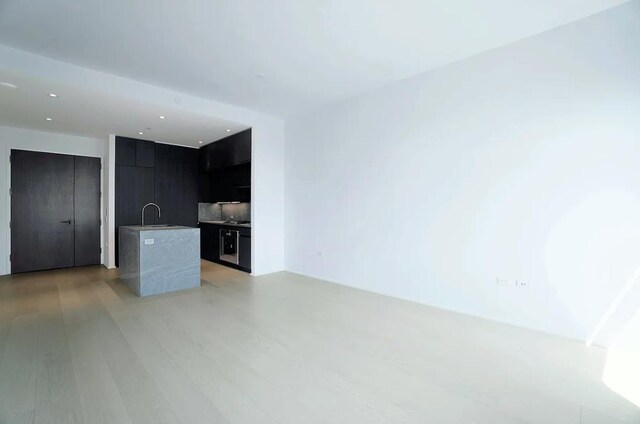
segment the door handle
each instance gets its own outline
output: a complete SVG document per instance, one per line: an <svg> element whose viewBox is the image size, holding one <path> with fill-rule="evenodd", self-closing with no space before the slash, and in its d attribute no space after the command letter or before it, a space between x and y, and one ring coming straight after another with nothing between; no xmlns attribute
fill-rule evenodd
<svg viewBox="0 0 640 424"><path fill-rule="evenodd" d="M61 223L65 223L71 225L72 221L70 218L69 220L61 221Z"/></svg>

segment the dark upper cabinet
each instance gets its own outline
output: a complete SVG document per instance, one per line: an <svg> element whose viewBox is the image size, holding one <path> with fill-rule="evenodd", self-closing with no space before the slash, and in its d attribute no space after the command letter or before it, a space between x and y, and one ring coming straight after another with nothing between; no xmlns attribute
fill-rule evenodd
<svg viewBox="0 0 640 424"><path fill-rule="evenodd" d="M155 143L151 141L140 140L124 137L116 137L116 165L146 167L154 167L155 159Z"/></svg>
<svg viewBox="0 0 640 424"><path fill-rule="evenodd" d="M158 222L164 224L182 225L196 227L198 220L198 212L197 208L198 198L198 149L160 144L156 144L155 155L155 202L162 208L162 215Z"/></svg>
<svg viewBox="0 0 640 424"><path fill-rule="evenodd" d="M136 166L136 140L134 139L123 137L116 137L116 147L115 149L116 165L132 166Z"/></svg>
<svg viewBox="0 0 640 424"><path fill-rule="evenodd" d="M214 148L213 144L210 144L199 149L200 173L205 174L203 173L208 173L212 172L213 168L213 155L211 150Z"/></svg>
<svg viewBox="0 0 640 424"><path fill-rule="evenodd" d="M210 144L200 149L199 154L200 167L199 188L199 201L208 203L237 201L242 202L249 202L251 194L251 129L249 129Z"/></svg>
<svg viewBox="0 0 640 424"><path fill-rule="evenodd" d="M249 129L232 136L231 153L231 164L235 165L252 161L251 160L251 129Z"/></svg>
<svg viewBox="0 0 640 424"><path fill-rule="evenodd" d="M210 144L200 149L200 155L201 171L206 173L215 172L230 165L232 161L232 152L230 149L230 144L219 141Z"/></svg>
<svg viewBox="0 0 640 424"><path fill-rule="evenodd" d="M155 163L155 157L156 143L150 141L146 141L138 140L136 143L136 159L135 166L142 167L154 167Z"/></svg>
<svg viewBox="0 0 640 424"><path fill-rule="evenodd" d="M199 175L198 188L198 202L203 203L213 203L211 192L211 174L201 172Z"/></svg>
<svg viewBox="0 0 640 424"><path fill-rule="evenodd" d="M202 173L214 172L221 169L240 164L251 162L251 128L239 133L218 141L212 143L200 149L200 167Z"/></svg>

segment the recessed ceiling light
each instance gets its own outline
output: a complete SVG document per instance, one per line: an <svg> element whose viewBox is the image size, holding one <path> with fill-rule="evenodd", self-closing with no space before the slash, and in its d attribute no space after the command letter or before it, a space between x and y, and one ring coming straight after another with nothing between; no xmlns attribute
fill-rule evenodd
<svg viewBox="0 0 640 424"><path fill-rule="evenodd" d="M231 129L226 129L226 132L231 132Z"/></svg>
<svg viewBox="0 0 640 424"><path fill-rule="evenodd" d="M165 116L161 116L163 115L159 116L160 119L165 119Z"/></svg>
<svg viewBox="0 0 640 424"><path fill-rule="evenodd" d="M255 78L262 79L266 79L267 75L263 73L259 73L255 75L257 77Z"/></svg>
<svg viewBox="0 0 640 424"><path fill-rule="evenodd" d="M203 141L201 140L197 142L200 144L203 144Z"/></svg>
<svg viewBox="0 0 640 424"><path fill-rule="evenodd" d="M7 82L0 82L0 86L5 88L12 89L17 89L18 87L14 84Z"/></svg>
<svg viewBox="0 0 640 424"><path fill-rule="evenodd" d="M142 132L138 132L139 135L143 135L145 133Z"/></svg>
<svg viewBox="0 0 640 424"><path fill-rule="evenodd" d="M59 97L56 95L58 94L53 93L49 93L48 95L53 98Z"/></svg>
<svg viewBox="0 0 640 424"><path fill-rule="evenodd" d="M48 121L52 121L53 119L49 117L46 117L45 120Z"/></svg>

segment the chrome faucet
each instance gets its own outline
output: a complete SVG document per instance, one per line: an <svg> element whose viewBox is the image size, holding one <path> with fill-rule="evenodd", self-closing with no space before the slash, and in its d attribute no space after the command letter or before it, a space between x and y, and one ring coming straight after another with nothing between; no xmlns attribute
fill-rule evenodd
<svg viewBox="0 0 640 424"><path fill-rule="evenodd" d="M155 206L158 210L158 217L161 217L161 212L160 208L157 204L153 203L147 203L147 204L143 206L141 213L141 225L144 226L144 216L145 208L148 206Z"/></svg>

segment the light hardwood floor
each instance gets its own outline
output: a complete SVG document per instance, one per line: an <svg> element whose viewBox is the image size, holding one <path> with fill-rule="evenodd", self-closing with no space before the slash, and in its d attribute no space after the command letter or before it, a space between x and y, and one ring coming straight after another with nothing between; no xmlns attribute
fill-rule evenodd
<svg viewBox="0 0 640 424"><path fill-rule="evenodd" d="M573 341L410 303L287 273L255 277L203 261L202 288L147 298L137 298L118 282L116 271L93 267L0 277L0 423L295 423L351 423L544 424L564 423L589 424L640 423L640 411L603 385L601 378L606 352Z"/></svg>

